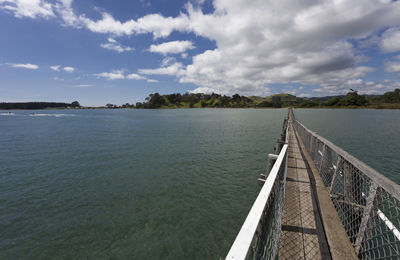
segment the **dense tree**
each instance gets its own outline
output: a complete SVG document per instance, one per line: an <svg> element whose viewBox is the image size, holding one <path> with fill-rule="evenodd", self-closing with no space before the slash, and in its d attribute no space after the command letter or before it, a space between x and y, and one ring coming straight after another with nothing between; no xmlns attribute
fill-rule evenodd
<svg viewBox="0 0 400 260"><path fill-rule="evenodd" d="M346 97L343 98L340 103L345 106L363 106L368 105L368 101L364 96L358 95L358 92L353 90L352 90L347 93Z"/></svg>
<svg viewBox="0 0 400 260"><path fill-rule="evenodd" d="M65 108L72 107L72 104L68 103L54 102L13 102L9 103L0 103L0 109L36 109L55 108Z"/></svg>
<svg viewBox="0 0 400 260"><path fill-rule="evenodd" d="M80 103L77 101L75 101L71 103L71 107L78 108L76 107L80 107Z"/></svg>
<svg viewBox="0 0 400 260"><path fill-rule="evenodd" d="M312 100L308 99L304 99L299 105L301 107L305 107L305 108L317 106L319 105L318 103Z"/></svg>
<svg viewBox="0 0 400 260"><path fill-rule="evenodd" d="M179 104L182 100L182 95L178 93L174 94L166 95L166 97L171 104Z"/></svg>
<svg viewBox="0 0 400 260"><path fill-rule="evenodd" d="M281 108L282 106L282 102L280 97L278 96L272 96L272 107L277 108Z"/></svg>
<svg viewBox="0 0 400 260"><path fill-rule="evenodd" d="M166 105L166 101L164 97L165 96L161 96L159 93L149 94L149 108L159 108L164 105Z"/></svg>
<svg viewBox="0 0 400 260"><path fill-rule="evenodd" d="M392 92L386 92L383 96L383 101L386 103L400 103L400 89L396 89Z"/></svg>
<svg viewBox="0 0 400 260"><path fill-rule="evenodd" d="M105 107L110 109L115 108L117 108L117 106L113 104L109 104L111 103L107 104L106 105Z"/></svg>
<svg viewBox="0 0 400 260"><path fill-rule="evenodd" d="M330 99L325 102L324 104L328 106L336 106L340 104L340 98L338 97L334 97Z"/></svg>

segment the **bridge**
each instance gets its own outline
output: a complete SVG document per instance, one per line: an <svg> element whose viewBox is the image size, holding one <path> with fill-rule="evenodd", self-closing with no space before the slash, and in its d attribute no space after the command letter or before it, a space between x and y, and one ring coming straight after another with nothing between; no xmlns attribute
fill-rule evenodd
<svg viewBox="0 0 400 260"><path fill-rule="evenodd" d="M346 152L331 142L308 129L295 118L293 110L289 109L288 116L284 122L281 136L275 148L277 155L269 155L270 169L267 174L261 174L258 181L263 186L225 259L322 259L400 259L400 186Z"/></svg>

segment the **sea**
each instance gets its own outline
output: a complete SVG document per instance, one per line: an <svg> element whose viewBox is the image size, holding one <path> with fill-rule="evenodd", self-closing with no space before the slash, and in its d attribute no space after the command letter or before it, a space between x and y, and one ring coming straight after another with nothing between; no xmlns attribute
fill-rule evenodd
<svg viewBox="0 0 400 260"><path fill-rule="evenodd" d="M274 146L281 132L283 120L288 109L171 109L153 110L117 109L113 110L74 110L0 111L0 259L217 259L225 257L260 189L256 182L259 174L266 172L268 153L274 153ZM317 132L394 181L400 184L400 110L330 109L294 109L295 117L312 130Z"/></svg>

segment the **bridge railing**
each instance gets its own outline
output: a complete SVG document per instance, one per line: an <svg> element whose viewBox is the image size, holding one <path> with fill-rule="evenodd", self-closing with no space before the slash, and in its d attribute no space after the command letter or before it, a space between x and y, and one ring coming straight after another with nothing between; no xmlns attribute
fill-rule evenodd
<svg viewBox="0 0 400 260"><path fill-rule="evenodd" d="M299 122L295 120L293 124L315 164L325 185L330 192L330 196L344 227L358 257L362 259L400 259L400 186L396 184L373 169L360 161L329 141L308 129Z"/></svg>
<svg viewBox="0 0 400 260"><path fill-rule="evenodd" d="M270 172L245 221L225 259L274 259L277 255L279 248L279 238L281 231L282 218L285 189L285 182L287 170L288 145L286 142L281 149L279 155ZM282 137L287 141L287 135ZM287 127L283 131L287 133Z"/></svg>

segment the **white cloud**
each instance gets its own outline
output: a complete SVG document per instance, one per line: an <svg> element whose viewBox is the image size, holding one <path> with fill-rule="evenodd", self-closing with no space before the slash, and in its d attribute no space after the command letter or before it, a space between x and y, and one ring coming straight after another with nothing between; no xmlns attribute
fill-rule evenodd
<svg viewBox="0 0 400 260"><path fill-rule="evenodd" d="M100 78L106 78L108 80L114 80L121 79L125 79L125 76L122 70L114 70L116 71L109 72L105 72L97 74L94 75Z"/></svg>
<svg viewBox="0 0 400 260"><path fill-rule="evenodd" d="M170 35L173 30L177 30L181 31L188 30L188 23L189 21L187 16L183 14L177 17L164 17L159 14L150 14L135 20L129 20L125 22L116 21L113 16L107 13L102 13L102 19L95 21L83 16L76 19L87 28L93 32L111 34L119 36L126 35L149 33L153 34L155 38L166 37Z"/></svg>
<svg viewBox="0 0 400 260"><path fill-rule="evenodd" d="M169 41L171 42L167 42L156 45L151 45L149 49L150 52L154 52L164 54L162 55L173 54L182 53L188 51L186 50L194 49L193 43L190 41Z"/></svg>
<svg viewBox="0 0 400 260"><path fill-rule="evenodd" d="M354 79L343 82L341 85L324 85L321 87L313 90L314 93L317 93L318 96L335 95L345 95L351 88L359 92L359 94L363 94L372 95L381 94L384 92L391 91L396 88L400 87L400 82L391 80L385 80L376 82L374 81L365 81L361 79Z"/></svg>
<svg viewBox="0 0 400 260"><path fill-rule="evenodd" d="M192 28L196 34L206 37L216 42L217 48L213 50L209 50L193 57L193 63L184 68L184 72L180 78L180 82L187 82L196 84L200 87L195 91L202 91L208 88L217 92L231 94L235 92L261 94L270 84L277 83L283 84L296 83L304 85L341 86L345 81L356 78L363 77L374 69L359 64L366 58L359 55L349 39L364 39L373 35L383 28L393 26L400 23L400 3L388 1L306 1L294 3L288 0L276 1L251 1L239 0L233 1L219 0L214 2L215 12L211 14L204 14L198 9L189 7L188 11Z"/></svg>
<svg viewBox="0 0 400 260"><path fill-rule="evenodd" d="M131 73L133 74L129 74L124 78L128 79L141 80L146 79L146 78L135 73Z"/></svg>
<svg viewBox="0 0 400 260"><path fill-rule="evenodd" d="M16 64L14 63L9 65L14 68L22 68L34 70L36 70L40 67L37 65L28 63L24 64Z"/></svg>
<svg viewBox="0 0 400 260"><path fill-rule="evenodd" d="M69 73L74 72L75 68L67 66L68 67L63 67L63 70L67 72L71 72Z"/></svg>
<svg viewBox="0 0 400 260"><path fill-rule="evenodd" d="M114 39L110 37L106 40L109 42L112 43L116 43L118 42Z"/></svg>
<svg viewBox="0 0 400 260"><path fill-rule="evenodd" d="M125 75L125 70L121 69L122 70L116 70L109 72L105 72L97 74L95 74L93 75L99 78L104 78L108 80L120 80L124 79L133 80L146 80L149 82L152 80L145 77L135 73L132 73Z"/></svg>
<svg viewBox="0 0 400 260"><path fill-rule="evenodd" d="M393 52L400 51L400 27L396 27L398 28L392 28L385 31L382 36L382 40L380 45L382 50L385 52Z"/></svg>
<svg viewBox="0 0 400 260"><path fill-rule="evenodd" d="M83 16L78 17L74 12L73 8L72 7L72 0L58 0L54 6L54 8L56 11L61 17L63 21L65 26L71 26L77 28L81 28L85 27L81 20L80 17L85 17Z"/></svg>
<svg viewBox="0 0 400 260"><path fill-rule="evenodd" d="M71 87L80 88L86 88L93 87L96 85L88 84L78 84L80 85L75 85Z"/></svg>
<svg viewBox="0 0 400 260"><path fill-rule="evenodd" d="M132 51L135 49L133 48L128 46L124 46L118 43L115 39L111 38L108 38L108 42L102 44L99 46L105 49L116 51L119 53L122 53L128 51Z"/></svg>
<svg viewBox="0 0 400 260"><path fill-rule="evenodd" d="M392 72L390 73L396 72L400 73L400 62L393 62L387 61L389 62L385 62L385 71L388 72Z"/></svg>
<svg viewBox="0 0 400 260"><path fill-rule="evenodd" d="M183 67L182 63L177 62L173 63L173 64L154 69L140 69L139 72L140 74L149 75L167 75L178 76L182 75L183 71Z"/></svg>
<svg viewBox="0 0 400 260"><path fill-rule="evenodd" d="M147 82L152 83L157 83L160 81L153 79L147 79Z"/></svg>
<svg viewBox="0 0 400 260"><path fill-rule="evenodd" d="M49 3L43 0L0 0L0 9L4 9L9 11L13 13L15 17L21 18L26 17L32 18L41 17L47 18L55 16L52 4Z"/></svg>
<svg viewBox="0 0 400 260"><path fill-rule="evenodd" d="M50 66L50 70L51 69L55 71L60 71L60 65L53 65L55 66Z"/></svg>

